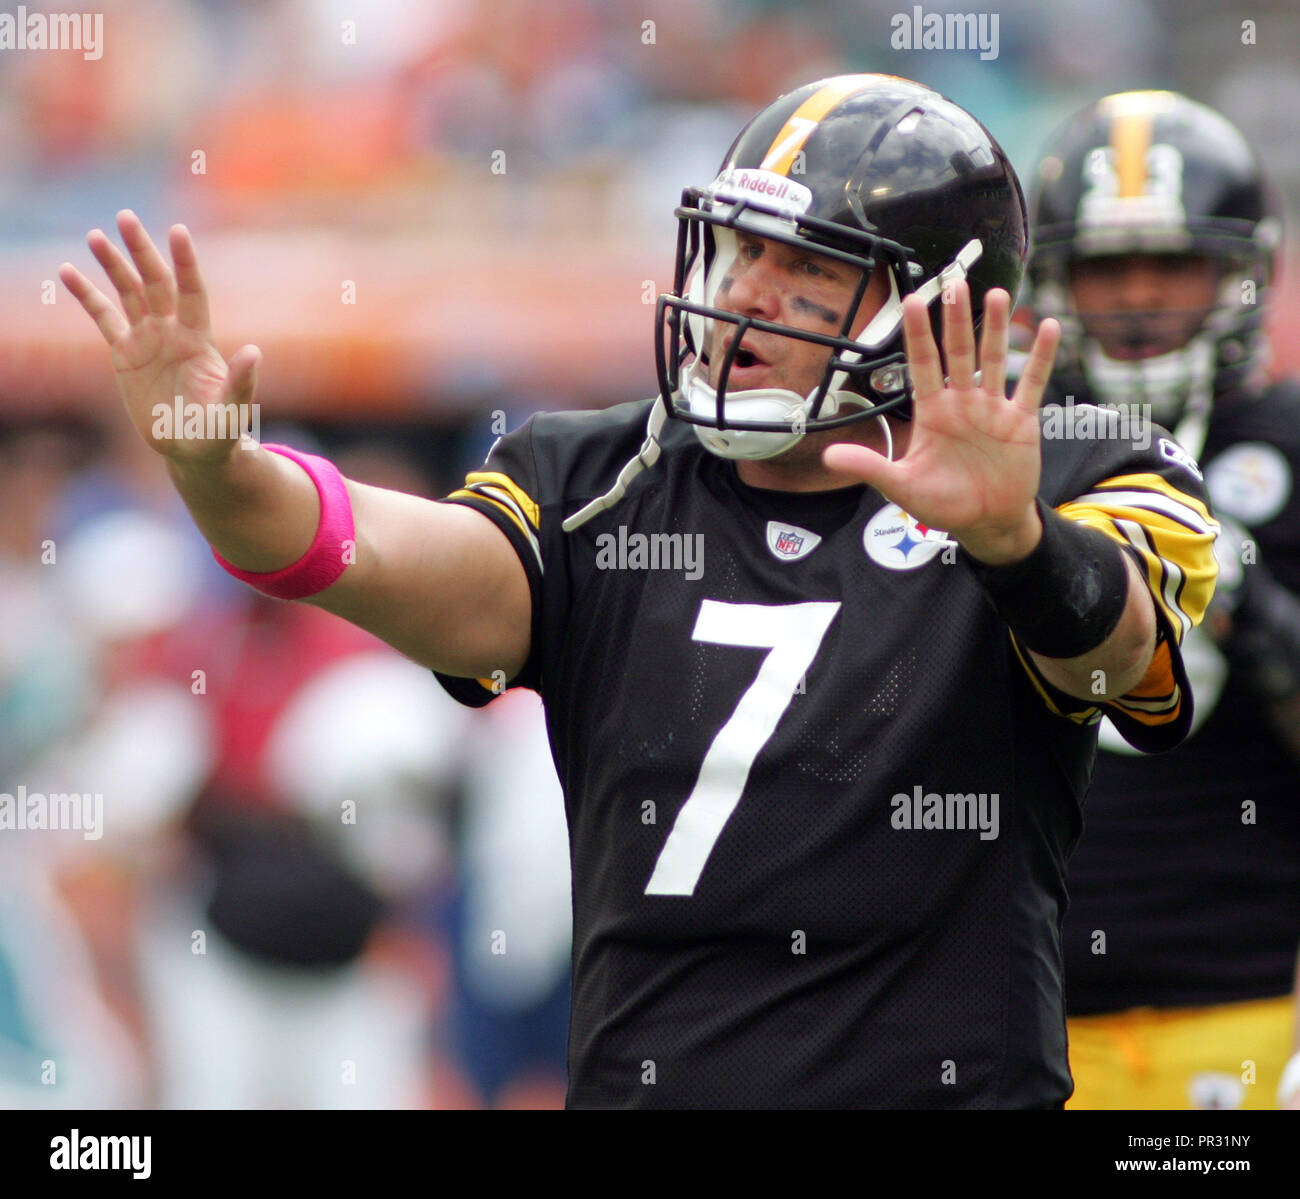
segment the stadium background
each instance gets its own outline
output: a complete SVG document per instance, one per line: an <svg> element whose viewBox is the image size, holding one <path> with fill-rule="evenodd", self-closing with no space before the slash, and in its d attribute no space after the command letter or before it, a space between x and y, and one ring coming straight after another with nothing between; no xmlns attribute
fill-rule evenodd
<svg viewBox="0 0 1300 1199"><path fill-rule="evenodd" d="M757 108L788 87L843 71L884 71L924 81L970 109L993 131L1026 181L1043 138L1070 112L1110 90L1168 86L1224 110L1262 151L1293 219L1299 194L1300 13L1284 0L1237 5L1200 0L1009 0L990 6L928 3L923 10L997 13L999 53L890 49L895 0L489 0L259 0L136 0L104 8L102 59L71 52L0 50L0 790L104 792L104 837L0 830L0 1103L8 1105L554 1105L563 1093L553 1054L563 1027L564 877L560 800L542 778L534 710L476 717L443 706L426 681L358 646L288 629L297 655L263 666L271 679L300 668L305 689L261 715L280 722L272 781L240 779L239 740L222 722L220 684L196 691L192 672L238 657L234 688L246 694L256 671L231 646L274 641L286 617L235 587L211 565L154 458L124 421L103 343L75 302L52 281L61 260L92 267L83 234L131 206L159 241L174 220L194 232L223 353L254 340L263 350L261 435L331 452L353 477L441 495L500 433L539 409L603 405L652 394L652 299L671 282L675 203L683 185L708 181L735 132ZM201 913L211 898L210 860L196 854L195 803L221 790L223 827L283 809L387 904L350 965L228 960ZM1284 267L1273 335L1278 369L1300 367L1300 282ZM304 918L298 938L308 959L322 921ZM342 828L338 808L360 796L361 817ZM329 674L356 656L371 673ZM1243 44L1242 21L1256 22L1256 44Z"/></svg>

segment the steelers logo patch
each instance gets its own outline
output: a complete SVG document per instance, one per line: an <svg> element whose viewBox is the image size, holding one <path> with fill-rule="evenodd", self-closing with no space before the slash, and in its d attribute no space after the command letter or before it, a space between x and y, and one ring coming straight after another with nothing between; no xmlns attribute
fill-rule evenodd
<svg viewBox="0 0 1300 1199"><path fill-rule="evenodd" d="M1206 468L1206 485L1213 503L1220 510L1250 525L1264 524L1277 515L1290 497L1293 482L1290 467L1284 455L1272 445L1260 442L1247 442L1236 445L1219 456Z"/></svg>
<svg viewBox="0 0 1300 1199"><path fill-rule="evenodd" d="M941 530L931 529L917 521L897 505L891 503L880 509L870 520L864 530L863 542L866 553L875 562L891 570L911 570L920 567L938 555L949 542L947 533Z"/></svg>

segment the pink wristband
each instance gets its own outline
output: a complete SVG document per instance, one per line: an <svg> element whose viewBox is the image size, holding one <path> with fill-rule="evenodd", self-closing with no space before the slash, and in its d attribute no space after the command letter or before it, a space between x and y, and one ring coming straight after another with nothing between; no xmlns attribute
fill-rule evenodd
<svg viewBox="0 0 1300 1199"><path fill-rule="evenodd" d="M355 529L352 509L344 478L334 464L319 456L303 453L283 445L265 444L263 448L289 458L302 467L312 479L320 499L320 518L314 540L304 555L293 564L273 572L252 572L235 567L213 550L213 557L228 573L264 593L280 599L298 599L318 593L336 581L351 561L355 547Z"/></svg>

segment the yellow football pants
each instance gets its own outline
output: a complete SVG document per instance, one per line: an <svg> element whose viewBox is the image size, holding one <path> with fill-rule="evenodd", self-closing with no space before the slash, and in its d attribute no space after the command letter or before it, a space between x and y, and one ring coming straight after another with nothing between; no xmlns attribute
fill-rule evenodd
<svg viewBox="0 0 1300 1199"><path fill-rule="evenodd" d="M1293 996L1200 1008L1143 1008L1071 1019L1067 1022L1070 1064L1076 1087L1067 1109L1184 1110L1199 1108L1276 1109L1276 1092L1282 1070L1294 1048L1296 1022Z"/></svg>

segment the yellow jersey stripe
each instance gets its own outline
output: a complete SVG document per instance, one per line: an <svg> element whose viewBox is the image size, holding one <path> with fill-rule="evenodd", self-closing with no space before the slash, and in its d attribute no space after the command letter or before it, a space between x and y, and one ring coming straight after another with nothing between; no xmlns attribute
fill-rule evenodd
<svg viewBox="0 0 1300 1199"><path fill-rule="evenodd" d="M460 499L472 499L491 503L498 509L506 514L522 533L529 536L529 532L517 511L491 496L466 488L462 488L445 497L449 500Z"/></svg>
<svg viewBox="0 0 1300 1199"><path fill-rule="evenodd" d="M535 530L540 529L540 507L511 477L499 472L481 471L468 473L466 477L466 488L472 488L477 484L487 484L501 488L514 500Z"/></svg>
<svg viewBox="0 0 1300 1199"><path fill-rule="evenodd" d="M1093 485L1095 490L1146 490L1155 492L1188 508L1211 527L1217 528L1217 522L1205 503L1196 497L1180 490L1161 475L1153 473L1139 473L1106 478Z"/></svg>
<svg viewBox="0 0 1300 1199"><path fill-rule="evenodd" d="M1086 706L1080 709L1064 711L1048 691L1038 671L1031 660L1026 655L1014 634L1010 634L1013 649L1034 688L1050 712L1054 715L1066 718L1077 724L1086 725L1098 720L1101 712L1096 706ZM1078 700L1082 705L1086 701Z"/></svg>
<svg viewBox="0 0 1300 1199"><path fill-rule="evenodd" d="M1061 505L1056 510L1061 516L1099 530L1118 544L1134 550L1144 567L1148 588L1166 627L1178 643L1187 630L1202 621L1218 574L1212 547L1218 526L1203 502L1178 490L1157 474L1118 476L1095 484L1092 493ZM1150 664L1142 679L1122 697L1106 700L1103 706L1139 724L1154 728L1171 724L1181 718L1184 700L1173 667L1171 643L1162 636L1158 641ZM1097 718L1097 706L1067 713L1047 691L1036 670L1013 636L1013 647L1036 690L1051 712L1083 724Z"/></svg>
<svg viewBox="0 0 1300 1199"><path fill-rule="evenodd" d="M1108 504L1104 493L1093 492L1089 502L1071 501L1056 510L1063 516L1097 529L1119 543L1134 548L1143 563L1150 592L1180 642L1185 632L1202 621L1212 595L1218 569L1212 552L1217 521L1202 530L1192 529L1184 520L1195 511L1190 504L1177 516L1124 503Z"/></svg>
<svg viewBox="0 0 1300 1199"><path fill-rule="evenodd" d="M1183 621L1170 607L1165 598L1167 579L1165 565L1160 556L1152 551L1145 538L1140 535L1141 525L1137 526L1139 533L1138 545L1118 527L1114 516L1108 511L1083 505L1067 504L1056 510L1063 516L1098 530L1122 546L1131 546L1138 552L1146 571L1148 586L1156 603L1163 611L1166 621L1181 635ZM1131 530L1135 523L1126 521ZM1150 514L1143 513L1144 518Z"/></svg>
<svg viewBox="0 0 1300 1199"><path fill-rule="evenodd" d="M1179 525L1201 535L1213 537L1217 531L1217 522L1212 524L1202 519L1192 507L1153 491L1106 489L1078 497L1069 502L1086 505L1094 505L1109 511L1126 510L1132 512L1139 512L1175 522Z"/></svg>
<svg viewBox="0 0 1300 1199"><path fill-rule="evenodd" d="M491 504L493 508L507 515L527 541L539 568L544 571L540 542L532 529L528 527L524 513L511 495L495 484L479 482L472 487L459 489L446 497L447 501L470 499L483 503ZM524 495L516 487L515 492L520 495ZM536 504L532 511L537 512Z"/></svg>

